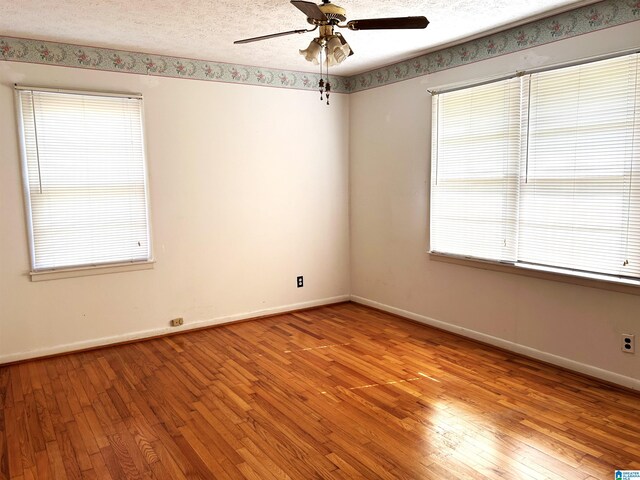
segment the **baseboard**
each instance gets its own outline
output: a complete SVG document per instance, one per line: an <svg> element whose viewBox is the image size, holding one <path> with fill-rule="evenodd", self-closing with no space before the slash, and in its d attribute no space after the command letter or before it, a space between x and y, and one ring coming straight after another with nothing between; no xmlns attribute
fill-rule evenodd
<svg viewBox="0 0 640 480"><path fill-rule="evenodd" d="M165 327L134 332L124 334L54 346L26 352L22 352L0 356L0 365L8 364L22 361L93 349L107 346L179 333L226 324L271 316L348 301L350 300L349 294L322 299L253 311L205 320L190 322L180 327Z"/></svg>
<svg viewBox="0 0 640 480"><path fill-rule="evenodd" d="M438 320L409 311L398 308L355 295L351 295L351 301L357 303L374 308L408 319L475 340L554 365L591 377L597 378L606 382L625 387L640 392L640 380L622 375L590 365L581 363L573 360L502 339L497 337Z"/></svg>
<svg viewBox="0 0 640 480"><path fill-rule="evenodd" d="M184 332L281 314L348 301L371 307L430 326L469 338L576 372L640 392L640 380L566 358L508 341L500 338L445 322L355 295L342 295L332 297L248 312L189 323L179 328L165 327L61 345L0 356L0 365L8 364L33 359L92 349Z"/></svg>

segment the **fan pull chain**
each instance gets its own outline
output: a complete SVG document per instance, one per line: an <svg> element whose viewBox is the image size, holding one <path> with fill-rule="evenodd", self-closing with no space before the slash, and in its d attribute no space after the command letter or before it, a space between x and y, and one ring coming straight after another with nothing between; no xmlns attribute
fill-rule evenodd
<svg viewBox="0 0 640 480"><path fill-rule="evenodd" d="M328 51L325 55L327 65L326 68L326 83L325 90L326 100L326 104L329 105L329 99L330 91L331 87L329 79L329 68ZM327 48L329 47L324 47Z"/></svg>
<svg viewBox="0 0 640 480"><path fill-rule="evenodd" d="M320 98L321 102L326 96L326 104L329 105L330 104L329 99L330 96L331 86L329 79L329 67L328 54L329 53L325 52L325 60L327 64L326 69L326 80L325 80L323 68L323 53L327 47L324 44L320 50L319 56L320 62L319 61L320 69L320 77L318 85L320 93Z"/></svg>
<svg viewBox="0 0 640 480"><path fill-rule="evenodd" d="M320 52L320 64L319 62L320 68L320 79L319 81L320 97L321 102L323 99L323 95L325 83L323 78L322 65L322 55L323 49L321 49Z"/></svg>

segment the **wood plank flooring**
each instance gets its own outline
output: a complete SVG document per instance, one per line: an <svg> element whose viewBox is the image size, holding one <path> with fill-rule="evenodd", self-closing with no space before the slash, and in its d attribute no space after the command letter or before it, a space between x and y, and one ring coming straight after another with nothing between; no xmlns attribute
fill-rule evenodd
<svg viewBox="0 0 640 480"><path fill-rule="evenodd" d="M152 479L358 479L613 479L615 469L640 469L640 396L361 306L350 303L82 353L0 367L0 479L18 479Z"/></svg>

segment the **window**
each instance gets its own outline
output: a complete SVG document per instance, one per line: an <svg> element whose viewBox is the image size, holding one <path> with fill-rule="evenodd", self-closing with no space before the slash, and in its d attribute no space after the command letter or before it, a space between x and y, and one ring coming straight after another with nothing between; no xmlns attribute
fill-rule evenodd
<svg viewBox="0 0 640 480"><path fill-rule="evenodd" d="M634 54L607 60L525 75L482 85L434 95L431 197L431 252L447 254L538 268L551 267L581 275L596 274L640 280L640 55Z"/></svg>
<svg viewBox="0 0 640 480"><path fill-rule="evenodd" d="M17 87L17 93L22 139L23 167L33 272L79 267L149 261L151 257L145 158L142 119L142 98L136 97L39 90Z"/></svg>

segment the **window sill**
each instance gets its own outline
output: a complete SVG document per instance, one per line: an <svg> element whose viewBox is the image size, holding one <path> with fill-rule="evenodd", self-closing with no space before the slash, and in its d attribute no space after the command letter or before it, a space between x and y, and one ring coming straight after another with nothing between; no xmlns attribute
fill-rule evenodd
<svg viewBox="0 0 640 480"><path fill-rule="evenodd" d="M43 271L30 272L31 280L33 282L87 276L142 270L148 270L154 268L155 261L151 260L150 261L130 263L113 264L68 268Z"/></svg>
<svg viewBox="0 0 640 480"><path fill-rule="evenodd" d="M636 295L640 295L640 281L603 275L568 271L558 268L519 264L515 265L443 254L429 252L430 260L500 272L525 276L547 280L560 282Z"/></svg>

